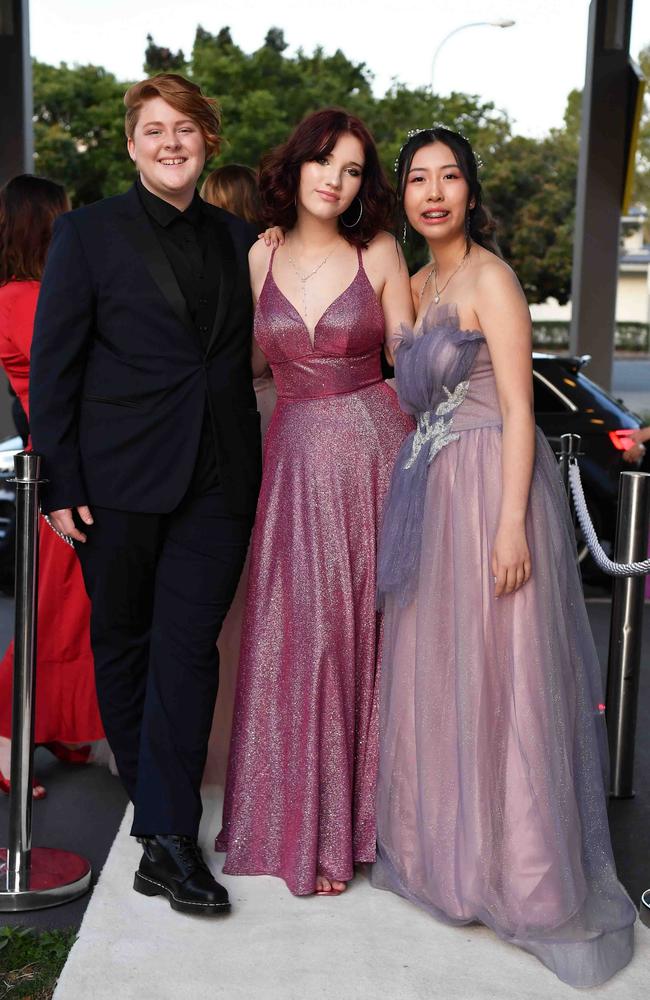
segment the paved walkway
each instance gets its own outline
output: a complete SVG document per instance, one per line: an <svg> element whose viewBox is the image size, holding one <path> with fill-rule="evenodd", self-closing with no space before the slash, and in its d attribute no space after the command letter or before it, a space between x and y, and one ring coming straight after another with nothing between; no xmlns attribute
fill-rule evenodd
<svg viewBox="0 0 650 1000"><path fill-rule="evenodd" d="M80 933L54 995L54 1000L279 1000L549 1000L576 1000L577 991L561 983L531 955L503 942L484 927L448 928L394 894L372 889L364 876L357 876L346 893L339 898L292 897L280 880L267 877L223 878L234 904L231 916L209 919L176 915L165 900L144 898L129 889L140 851L128 835L130 806L83 922ZM588 992L596 1000L635 1000L646 995L650 950L650 932L638 926L635 960L605 986ZM221 806L217 789L206 790L206 815L201 838L206 854L217 872L217 859L210 847Z"/></svg>
<svg viewBox="0 0 650 1000"><path fill-rule="evenodd" d="M72 849L90 856L100 880L92 895L69 905L33 913L0 916L0 924L20 923L41 927L77 927L88 905L79 940L62 975L54 1000L252 1000L497 1000L575 1000L577 993L559 983L537 960L504 943L484 928L449 929L397 897L371 889L362 874L340 899L293 899L278 880L266 878L225 878L235 904L232 917L206 922L174 914L163 899L145 899L132 891L131 882L140 851L128 835L130 808L124 816L125 797L118 781L104 770L57 764L39 750L38 767L51 792L47 800L35 804L35 844ZM650 828L650 604L645 604L644 647L637 732L636 798L610 804L610 819L619 875L636 903L650 883L650 856L647 832ZM606 986L588 995L609 1000L635 1000L645 995L650 956L650 931L637 927L638 953L632 966ZM208 788L202 835L206 855L218 874L221 859L209 849L218 825L219 801L216 788ZM607 654L609 602L601 599L587 603L590 620L603 664ZM0 797L0 830L6 830L7 800ZM121 829L109 854L109 846L121 822Z"/></svg>

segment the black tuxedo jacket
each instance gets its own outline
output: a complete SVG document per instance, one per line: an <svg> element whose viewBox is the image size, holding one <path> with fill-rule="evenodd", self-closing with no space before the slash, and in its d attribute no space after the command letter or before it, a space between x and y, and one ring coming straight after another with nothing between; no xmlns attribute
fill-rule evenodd
<svg viewBox="0 0 650 1000"><path fill-rule="evenodd" d="M187 490L196 464L207 397L216 442L218 474L232 513L254 513L261 470L260 430L251 373L252 302L246 254L255 237L252 227L226 212L209 205L220 265L218 306L207 349L202 344L170 265L134 188L129 192L68 213L57 220L40 291L31 356L30 425L34 450L44 455L43 473L49 482L42 495L45 512L86 503L125 511L163 513L174 510Z"/></svg>

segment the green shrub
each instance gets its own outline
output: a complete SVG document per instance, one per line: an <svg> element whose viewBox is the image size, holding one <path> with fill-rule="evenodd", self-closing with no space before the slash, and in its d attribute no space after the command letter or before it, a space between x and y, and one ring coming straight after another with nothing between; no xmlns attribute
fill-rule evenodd
<svg viewBox="0 0 650 1000"><path fill-rule="evenodd" d="M33 1000L50 1000L56 983L76 937L76 931L71 929L62 931L46 930L38 933L32 928L15 925L0 927L0 1000L19 1000L23 998Z"/></svg>
<svg viewBox="0 0 650 1000"><path fill-rule="evenodd" d="M569 321L557 320L534 320L533 325L533 345L536 349L569 350ZM646 353L650 351L650 324L633 322L617 322L615 332L615 348L624 351Z"/></svg>

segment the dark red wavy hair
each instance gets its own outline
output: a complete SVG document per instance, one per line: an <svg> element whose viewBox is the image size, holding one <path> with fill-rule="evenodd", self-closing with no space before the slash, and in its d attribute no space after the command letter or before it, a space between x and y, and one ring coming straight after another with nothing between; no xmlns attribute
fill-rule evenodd
<svg viewBox="0 0 650 1000"><path fill-rule="evenodd" d="M24 173L9 180L0 192L0 287L12 280L41 280L55 219L61 214L70 210L70 204L64 187L50 180Z"/></svg>
<svg viewBox="0 0 650 1000"><path fill-rule="evenodd" d="M395 196L381 165L373 137L360 119L339 108L325 108L309 115L296 127L286 142L263 157L260 167L259 188L264 224L281 226L285 231L292 229L297 220L296 201L302 164L329 155L342 134L351 134L359 140L364 150L364 166L359 196L364 208L359 222L350 229L339 220L339 232L350 244L364 248L381 231L393 228ZM350 222L354 222L358 214L358 207L355 200L349 210Z"/></svg>

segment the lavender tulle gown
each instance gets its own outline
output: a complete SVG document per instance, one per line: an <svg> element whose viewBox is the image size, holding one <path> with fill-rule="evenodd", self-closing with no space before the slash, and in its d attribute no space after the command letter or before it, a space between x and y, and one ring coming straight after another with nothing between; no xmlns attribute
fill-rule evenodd
<svg viewBox="0 0 650 1000"><path fill-rule="evenodd" d="M460 331L454 307L432 307L418 335L408 330L397 353L397 386L402 407L418 416L418 430L406 439L398 457L386 506L379 558L379 586L386 610L381 692L381 750L377 798L378 858L372 883L404 895L447 923L484 922L503 938L535 954L565 982L582 987L600 984L631 960L635 909L617 879L608 830L604 781L607 763L600 671L581 592L567 503L553 454L539 432L526 526L533 567L531 580L515 594L496 599L490 561L501 499L501 418L489 352L481 333Z"/></svg>
<svg viewBox="0 0 650 1000"><path fill-rule="evenodd" d="M377 527L397 450L414 422L399 409L395 392L382 381L380 361L385 319L359 255L358 272L349 287L330 305L316 326L313 348L303 320L274 282L271 262L255 315L255 335L271 366L279 398L265 440L263 479L252 541L250 569L225 797L223 826L216 849L228 849L224 871L229 874L268 874L282 877L295 895L313 893L317 874L349 881L355 863L375 860L375 793L378 750L377 676L379 625L375 604Z"/></svg>

